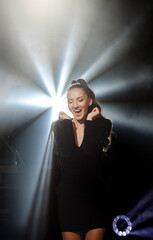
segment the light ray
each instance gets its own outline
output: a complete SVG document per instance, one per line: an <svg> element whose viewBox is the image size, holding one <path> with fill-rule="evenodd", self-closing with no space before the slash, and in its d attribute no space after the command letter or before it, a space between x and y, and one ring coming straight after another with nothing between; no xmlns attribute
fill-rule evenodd
<svg viewBox="0 0 153 240"><path fill-rule="evenodd" d="M6 131L7 130L11 131L15 128L20 126L30 120L47 110L47 109L51 107L51 98L48 96L39 88L36 85L29 81L25 78L16 74L17 73L12 71L8 68L4 69L0 71L1 80L2 78L3 80L3 84L1 84L0 93L0 132Z"/></svg>
<svg viewBox="0 0 153 240"><path fill-rule="evenodd" d="M107 48L106 49L101 55L86 71L81 77L87 80L88 81L90 81L101 74L108 68L114 64L114 63L119 61L124 57L125 59L126 54L130 51L128 50L132 47L134 36L135 38L136 31L141 23L141 21L140 21L144 15L145 14L142 14L136 18L131 25L126 28L126 29L119 38L116 39L112 44L112 45Z"/></svg>
<svg viewBox="0 0 153 240"><path fill-rule="evenodd" d="M142 197L139 201L127 214L128 217L133 218L134 218L132 222L133 227L135 227L140 224L145 222L150 219L153 219L153 204L152 206L153 200L153 193L152 189L146 193L144 197Z"/></svg>
<svg viewBox="0 0 153 240"><path fill-rule="evenodd" d="M55 89L53 73L52 68L49 57L49 52L44 45L45 40L43 24L45 24L45 20L39 16L42 23L41 27L41 31L39 32L35 24L35 30L34 34L31 28L27 28L25 16L25 12L23 10L24 2L21 2L18 6L17 1L14 5L10 4L6 9L5 3L2 9L4 9L5 17L7 16L7 20L10 24L7 29L6 34L4 31L4 35L8 34L6 35L11 39L12 47L9 41L3 43L5 47L9 49L7 56L5 56L10 65L13 65L16 70L24 75L29 78L29 81L31 81L44 90L49 95L53 97L55 96ZM16 15L16 4L21 11L19 11ZM32 25L35 23L34 19L29 19L32 21ZM30 6L26 5L26 12ZM36 39L35 33L38 37ZM33 35L34 39L30 37ZM44 46L42 50L41 45ZM23 16L20 14L23 12ZM39 3L44 3L40 1ZM6 14L6 10L7 8L7 13Z"/></svg>
<svg viewBox="0 0 153 240"><path fill-rule="evenodd" d="M141 132L149 133L153 133L153 127L152 123L153 115L152 106L148 104L145 108L140 104L142 103L138 103L135 105L132 103L103 103L102 105L101 103L102 112L104 115L105 116L111 119L112 119L113 122L118 125L121 125L136 129Z"/></svg>
<svg viewBox="0 0 153 240"><path fill-rule="evenodd" d="M50 96L54 98L56 96L54 83L52 72L50 70L46 63L44 64L41 59L42 58L39 58L35 56L31 53L34 60L34 64L36 67L40 75L42 80L46 87L46 88L49 92Z"/></svg>
<svg viewBox="0 0 153 240"><path fill-rule="evenodd" d="M71 30L67 41L67 44L65 52L64 60L63 64L59 81L59 83L57 95L58 97L61 96L63 90L65 85L72 73L76 63L81 55L82 53L83 48L85 45L90 34L91 28L92 23L94 19L91 18L89 13L88 11L88 15L84 10L85 9L79 6L81 5L76 5L75 7L75 11L73 15ZM83 21L83 26L82 24Z"/></svg>
<svg viewBox="0 0 153 240"><path fill-rule="evenodd" d="M122 77L121 74L117 77L115 76L111 76L114 74L111 74L105 77L104 75L103 80L95 81L91 82L90 87L95 90L94 91L97 98L101 97L100 98L110 97L109 96L113 99L114 99L114 96L118 96L125 92L131 91L133 89L138 89L138 87L145 85L145 86L149 86L149 85L152 81L152 79L148 77L147 76L146 78L147 74L151 76L152 74L152 69L140 69L133 73L127 74Z"/></svg>
<svg viewBox="0 0 153 240"><path fill-rule="evenodd" d="M153 238L153 227L151 226L147 226L149 227L145 227L139 230L132 231L130 234L131 235L138 236L147 240L147 239L152 240Z"/></svg>

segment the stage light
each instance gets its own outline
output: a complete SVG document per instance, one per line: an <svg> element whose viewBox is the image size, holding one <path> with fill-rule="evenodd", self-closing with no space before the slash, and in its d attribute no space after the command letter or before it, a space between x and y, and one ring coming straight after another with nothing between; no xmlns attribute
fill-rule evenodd
<svg viewBox="0 0 153 240"><path fill-rule="evenodd" d="M153 217L153 204L152 206L153 198L153 194L152 187L139 201L136 205L136 206L131 209L126 215L118 215L118 216L114 218L112 225L113 231L119 236L125 236L129 234L130 235L143 237L146 239L153 239L152 237L153 235L153 230L152 223L149 221L152 221ZM141 224L145 223L145 225L144 226ZM141 228L139 227L140 225L141 227ZM146 224L147 222L147 226Z"/></svg>
<svg viewBox="0 0 153 240"><path fill-rule="evenodd" d="M60 97L56 96L56 97L51 99L52 111L52 121L54 121L58 119L59 112L62 111L69 115L70 116L71 116L71 112L69 110L67 106L67 98L65 96L65 95Z"/></svg>
<svg viewBox="0 0 153 240"><path fill-rule="evenodd" d="M113 223L112 222L113 231L119 236L126 236L131 232L132 228L132 224L130 220L127 216L123 215L119 215L115 217Z"/></svg>

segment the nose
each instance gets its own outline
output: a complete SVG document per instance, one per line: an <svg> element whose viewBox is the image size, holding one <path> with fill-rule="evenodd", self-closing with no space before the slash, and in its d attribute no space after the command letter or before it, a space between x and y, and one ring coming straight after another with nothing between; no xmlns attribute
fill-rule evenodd
<svg viewBox="0 0 153 240"><path fill-rule="evenodd" d="M76 100L73 105L74 108L77 108L78 106L78 102Z"/></svg>

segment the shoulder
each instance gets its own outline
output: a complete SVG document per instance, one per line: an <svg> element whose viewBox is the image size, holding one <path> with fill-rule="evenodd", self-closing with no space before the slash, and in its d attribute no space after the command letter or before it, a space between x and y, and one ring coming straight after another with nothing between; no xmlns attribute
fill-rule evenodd
<svg viewBox="0 0 153 240"><path fill-rule="evenodd" d="M72 134L73 134L72 129L72 121L68 119L64 119L63 121L58 120L52 123L51 128L51 132L53 132L54 137L57 141L57 138L59 142L59 140L61 141L65 139L71 138Z"/></svg>
<svg viewBox="0 0 153 240"><path fill-rule="evenodd" d="M52 130L55 134L56 131L59 131L66 128L70 126L71 122L71 120L67 119L65 119L62 121L59 120L52 122L51 127L51 132Z"/></svg>
<svg viewBox="0 0 153 240"><path fill-rule="evenodd" d="M106 118L105 117L101 115L100 117L93 120L94 125L96 125L98 129L99 128L108 129L109 130L110 128L110 131L112 127L112 123L110 119Z"/></svg>
<svg viewBox="0 0 153 240"><path fill-rule="evenodd" d="M97 125L99 130L100 140L101 146L103 150L103 152L107 152L111 144L112 128L112 123L110 119L106 118L103 116L100 117L94 120L95 121Z"/></svg>
<svg viewBox="0 0 153 240"><path fill-rule="evenodd" d="M86 119L85 126L85 135L89 137L91 136L95 138L100 138L98 137L102 138L100 137L104 138L111 134L112 128L112 124L110 120L106 118L101 115L101 116L91 121L87 120Z"/></svg>
<svg viewBox="0 0 153 240"><path fill-rule="evenodd" d="M54 135L54 139L56 146L57 151L61 154L61 155L66 156L70 155L73 151L74 149L73 134L72 121L68 119L61 120L63 121L58 120L52 123L51 130L53 131Z"/></svg>

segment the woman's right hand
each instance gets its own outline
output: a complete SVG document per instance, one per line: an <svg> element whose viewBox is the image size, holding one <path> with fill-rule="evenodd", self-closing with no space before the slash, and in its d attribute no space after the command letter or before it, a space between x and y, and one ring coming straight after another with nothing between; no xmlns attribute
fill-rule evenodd
<svg viewBox="0 0 153 240"><path fill-rule="evenodd" d="M62 121L65 119L71 119L71 117L70 117L64 112L60 111L59 114L59 120Z"/></svg>

